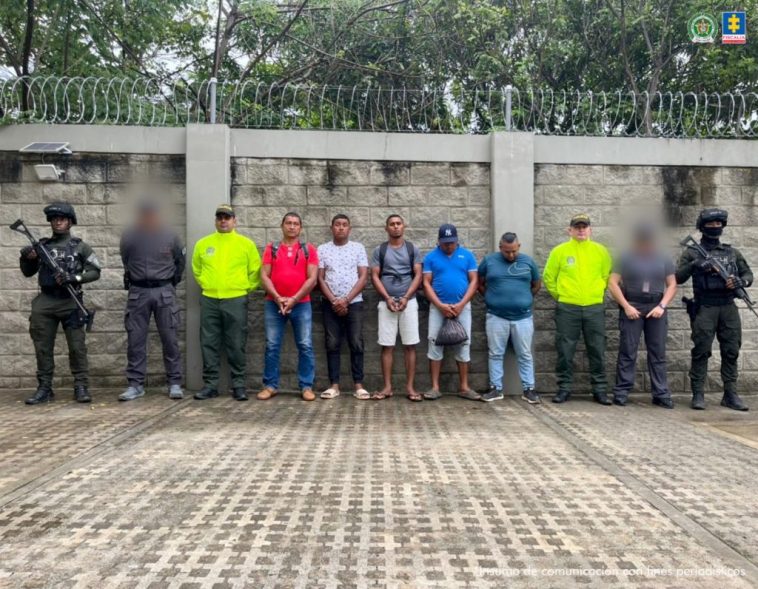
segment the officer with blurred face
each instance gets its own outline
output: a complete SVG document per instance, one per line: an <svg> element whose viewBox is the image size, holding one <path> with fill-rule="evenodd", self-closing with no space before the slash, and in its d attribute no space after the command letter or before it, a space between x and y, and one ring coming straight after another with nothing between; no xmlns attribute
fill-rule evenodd
<svg viewBox="0 0 758 589"><path fill-rule="evenodd" d="M140 204L136 224L122 235L120 251L124 269L124 286L129 291L124 320L128 338L126 375L129 387L118 397L122 401L129 401L144 396L147 359L147 342L150 319L154 315L163 350L163 357L167 378L169 398L182 399L182 362L177 333L180 323L180 312L176 294L176 286L181 280L185 264L186 251L178 235L163 224L158 206L154 203L146 201Z"/></svg>
<svg viewBox="0 0 758 589"><path fill-rule="evenodd" d="M711 256L722 264L730 276L726 281L718 274L711 260L704 258L691 244L681 255L676 272L676 283L683 284L692 276L694 295L694 311L691 316L692 340L690 379L693 397L691 407L698 410L705 410L704 387L714 336L718 339L721 358L721 373L724 389L721 405L735 410L744 411L748 409L736 392L738 375L737 364L742 338L740 314L734 302L736 288L749 287L753 281L753 275L743 255L735 248L719 240L727 224L728 212L722 209L710 208L702 210L695 225L702 234L701 245Z"/></svg>
<svg viewBox="0 0 758 589"><path fill-rule="evenodd" d="M92 400L88 390L89 376L84 324L76 304L65 285L72 285L82 301L81 285L100 278L101 266L91 247L80 239L71 235L70 228L77 223L75 211L69 203L52 203L43 209L54 235L40 240L40 247L45 247L63 271L57 275L43 263L37 250L30 245L21 250L20 270L27 278L37 274L41 292L33 300L30 321L30 334L35 347L38 387L34 395L26 400L26 404L33 405L53 400L54 346L59 324L62 323L69 350L69 362L74 381L74 399L82 403L88 403Z"/></svg>
<svg viewBox="0 0 758 589"><path fill-rule="evenodd" d="M655 226L647 223L640 223L634 227L632 247L616 259L608 284L609 290L619 307L619 348L616 372L616 381L613 391L613 403L622 406L627 404L629 395L634 385L636 363L640 341L643 333L647 352L647 365L651 383L653 404L664 408L673 409L673 403L667 382L666 363L666 345L668 325L667 308L677 290L673 261L660 250Z"/></svg>

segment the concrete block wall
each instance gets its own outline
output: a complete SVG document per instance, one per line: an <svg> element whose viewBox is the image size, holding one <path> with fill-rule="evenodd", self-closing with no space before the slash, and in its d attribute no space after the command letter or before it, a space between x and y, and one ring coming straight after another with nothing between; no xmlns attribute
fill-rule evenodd
<svg viewBox="0 0 758 589"><path fill-rule="evenodd" d="M329 222L336 213L348 214L354 227L350 238L365 245L369 257L377 245L386 240L385 219L391 213L400 213L407 222L407 237L419 246L423 254L435 247L438 226L449 221L458 226L461 244L473 250L479 260L487 252L491 242L489 172L489 164L370 161L239 158L232 158L232 202L238 212L240 232L253 239L261 251L266 243L281 239L280 223L284 214L291 209L303 216L306 238L315 245L331 240ZM364 295L366 316L364 332L366 383L371 389L381 384L376 322L377 296L370 286ZM249 379L251 386L260 386L265 343L261 333L263 293L256 293L251 300L249 354L251 359ZM475 307L472 364L472 385L479 387L487 385L486 338L484 331L484 311L479 301ZM314 344L317 360L317 382L319 387L327 384L320 297L317 292L314 298ZM421 343L418 347L417 382L423 391L429 384L426 345L428 303L421 298ZM283 387L296 389L296 352L289 332L283 354ZM448 359L444 366L443 388L449 391L456 391L455 363ZM404 382L401 352L398 348L395 359L397 392L402 392ZM351 387L347 350L343 355L343 387Z"/></svg>
<svg viewBox="0 0 758 589"><path fill-rule="evenodd" d="M123 289L122 267L118 247L122 228L131 221L132 207L137 198L151 196L164 203L169 220L182 237L185 225L185 165L183 156L159 155L120 155L77 153L67 157L45 156L45 163L54 163L66 171L63 182L41 183L37 179L32 165L42 162L39 155L22 155L16 152L0 152L0 321L0 390L36 387L34 350L27 330L31 303L37 292L37 278L25 278L18 268L19 249L29 243L23 236L10 230L8 225L21 217L38 238L51 235L42 210L50 202L64 200L74 204L79 224L74 227L73 234L87 241L93 248L104 268L100 280L85 287L85 303L96 310L94 330L87 336L92 386L97 387L121 387L124 383L126 336L122 322L127 293ZM165 379L157 334L153 327L149 342L148 385L163 385ZM56 386L71 385L65 337L61 328L56 341ZM183 282L178 290L183 312L185 291ZM184 333L179 341L184 349Z"/></svg>
<svg viewBox="0 0 758 589"><path fill-rule="evenodd" d="M689 232L700 207L719 204L731 212L726 238L743 250L749 262L758 267L758 220L755 201L758 191L757 144L745 141L687 140L535 136L519 132L488 137L322 132L230 130L222 126L190 125L184 130L130 127L19 125L0 130L0 391L34 387L35 362L28 333L29 304L36 293L36 280L23 278L18 269L18 251L26 242L6 226L22 216L40 236L50 233L41 209L52 200L69 200L76 205L81 222L75 232L92 244L104 265L103 279L87 288L87 299L98 311L95 330L88 336L94 386L121 387L125 362L124 303L118 242L135 197L146 194L161 198L169 207L171 221L182 235L198 236L213 231L212 211L216 203L231 199L240 211L240 229L260 246L279 237L280 218L290 208L304 214L307 238L316 244L329 240L329 219L339 211L353 217L354 236L371 250L385 238L384 221L389 212L399 212L408 220L408 236L427 252L434 246L438 224L449 221L459 225L462 242L480 258L494 247L497 233L516 229L541 267L552 247L566 238L565 229L571 214L586 210L594 220L595 237L616 251L623 246L620 237L634 215L665 220L675 228L670 233L672 258L679 254L675 243ZM553 303L543 291L536 302L536 364L540 391L554 390ZM688 321L677 298L670 312L669 365L672 390L685 393L690 347ZM32 168L42 157L17 153L24 144L67 137L76 153L72 156L44 158L66 169L65 180L57 183L38 183ZM740 390L753 391L758 383L758 321L745 312ZM251 299L250 386L259 386L263 356L262 293L255 293ZM366 384L371 388L379 385L379 359L376 341L376 298L370 287L366 294ZM474 308L472 385L486 385L486 339L483 331L484 310L479 299ZM182 335L182 346L190 351L193 383L199 362L196 327L197 304L191 303L185 315L191 329ZM612 380L618 339L616 307L608 301L608 374ZM425 357L427 308L421 299L422 342L418 350L418 388L428 387L428 369ZM326 384L320 306L316 299L314 322L319 386ZM153 333L150 343L149 385L163 383L159 343ZM285 387L294 388L295 354L288 335L283 362ZM577 391L588 390L587 360L581 345L577 358ZM64 338L57 345L58 384L69 384ZM197 296L192 278L180 287L181 302ZM448 360L443 388L455 390L454 364ZM642 351L640 356L638 390L649 390ZM712 388L719 386L717 348L710 370ZM508 361L508 391L517 391L514 366ZM402 390L402 357L398 352L396 388Z"/></svg>
<svg viewBox="0 0 758 589"><path fill-rule="evenodd" d="M675 263L681 250L676 243L690 233L699 238L693 225L702 207L717 206L729 210L729 223L723 239L740 249L754 270L758 270L758 168L537 164L535 168L535 257L543 269L551 248L565 240L568 221L573 214L586 211L593 221L593 238L616 252L624 248L624 232L632 219L643 217L665 221L671 228L667 231L666 246ZM668 365L670 387L674 393L689 392L688 372L691 346L689 320L680 299L683 294L691 296L689 283L675 298L669 311ZM537 382L541 391L555 389L554 302L542 291L535 304ZM758 377L758 319L743 307L743 345L739 365L741 369L739 387L742 392L755 392ZM609 382L613 383L618 345L618 308L607 295L606 321L608 338L607 367ZM588 362L582 343L575 359L577 390L589 390ZM712 391L720 387L718 343L714 343L714 354L710 361L708 385ZM650 388L643 350L638 359L637 390L648 392Z"/></svg>

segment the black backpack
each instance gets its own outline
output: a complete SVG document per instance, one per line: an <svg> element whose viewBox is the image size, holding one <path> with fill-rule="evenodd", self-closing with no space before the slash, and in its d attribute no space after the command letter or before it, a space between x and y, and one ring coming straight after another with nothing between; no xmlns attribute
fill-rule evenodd
<svg viewBox="0 0 758 589"><path fill-rule="evenodd" d="M309 257L309 250L308 243L304 242L299 242L300 247L300 251L302 251L307 265ZM277 253L281 245L281 240L276 242L272 242L271 245L272 261L276 259Z"/></svg>
<svg viewBox="0 0 758 589"><path fill-rule="evenodd" d="M380 277L384 276L384 263L389 244L388 240L380 245L379 256L379 263ZM413 278L413 271L415 259L414 252L414 248L413 243L406 240L405 243L406 250L408 254L410 271L409 275Z"/></svg>
<svg viewBox="0 0 758 589"><path fill-rule="evenodd" d="M406 251L408 252L410 272L406 275L413 279L414 274L414 266L415 262L414 247L413 243L406 240L405 243ZM384 263L387 250L389 246L389 242L385 242L380 245L379 254L379 270L380 278L385 276L384 267ZM416 296L419 294L423 294L423 287L420 285L416 293L411 296ZM397 278L402 278L397 273L390 274Z"/></svg>

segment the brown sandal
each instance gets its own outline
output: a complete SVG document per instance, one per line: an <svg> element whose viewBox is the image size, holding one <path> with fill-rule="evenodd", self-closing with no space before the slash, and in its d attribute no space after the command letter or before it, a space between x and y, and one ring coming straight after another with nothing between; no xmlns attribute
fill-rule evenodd
<svg viewBox="0 0 758 589"><path fill-rule="evenodd" d="M373 400L383 400L387 398L390 398L395 394L391 391L387 393L379 391L372 393L371 398Z"/></svg>
<svg viewBox="0 0 758 589"><path fill-rule="evenodd" d="M423 401L423 397L420 393L416 392L414 393L410 393L406 395L408 399L409 400L413 402L419 402Z"/></svg>

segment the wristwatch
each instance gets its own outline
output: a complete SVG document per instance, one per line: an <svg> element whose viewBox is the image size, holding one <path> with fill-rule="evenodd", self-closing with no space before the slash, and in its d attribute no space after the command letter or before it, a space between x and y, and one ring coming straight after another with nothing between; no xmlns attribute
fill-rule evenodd
<svg viewBox="0 0 758 589"><path fill-rule="evenodd" d="M660 303L657 305L664 310L666 310L666 304Z"/></svg>

